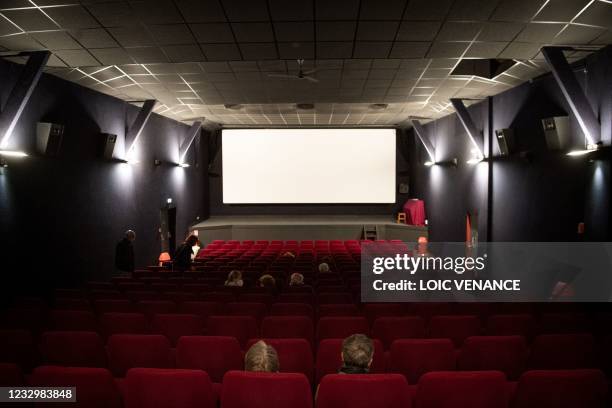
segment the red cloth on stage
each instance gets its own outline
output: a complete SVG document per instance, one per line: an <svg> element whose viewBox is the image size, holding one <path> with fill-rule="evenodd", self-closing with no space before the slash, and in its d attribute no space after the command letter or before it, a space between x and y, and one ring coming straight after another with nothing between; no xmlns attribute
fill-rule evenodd
<svg viewBox="0 0 612 408"><path fill-rule="evenodd" d="M420 226L424 226L426 217L425 213L424 202L423 200L415 199L410 199L403 205L403 210L406 214L406 224Z"/></svg>

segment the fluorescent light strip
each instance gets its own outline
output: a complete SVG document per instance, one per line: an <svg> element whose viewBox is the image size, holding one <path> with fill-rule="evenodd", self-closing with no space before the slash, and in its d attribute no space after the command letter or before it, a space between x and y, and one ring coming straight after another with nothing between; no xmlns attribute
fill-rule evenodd
<svg viewBox="0 0 612 408"><path fill-rule="evenodd" d="M28 157L28 154L24 153L26 152L18 151L0 150L0 156L10 157L21 158Z"/></svg>

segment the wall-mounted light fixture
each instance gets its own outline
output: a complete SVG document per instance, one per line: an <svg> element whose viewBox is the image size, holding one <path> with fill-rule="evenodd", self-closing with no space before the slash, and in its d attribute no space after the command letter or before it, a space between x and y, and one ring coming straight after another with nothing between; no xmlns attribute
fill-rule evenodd
<svg viewBox="0 0 612 408"><path fill-rule="evenodd" d="M596 144L587 144L585 149L580 149L572 150L565 155L573 157L581 156L594 152L599 149L600 143Z"/></svg>
<svg viewBox="0 0 612 408"><path fill-rule="evenodd" d="M411 119L412 126L416 135L423 145L430 159L423 164L426 166L432 166L436 163L435 156L435 152L434 148L429 139L423 127L418 119Z"/></svg>
<svg viewBox="0 0 612 408"><path fill-rule="evenodd" d="M188 151L190 147L199 133L202 125L202 121L195 121L189 129L185 135L184 139L179 148L179 160L178 165L184 168L189 167L189 164L185 163L185 158Z"/></svg>
<svg viewBox="0 0 612 408"><path fill-rule="evenodd" d="M28 157L28 154L24 152L20 151L14 151L4 150L0 150L0 156L16 158L23 158Z"/></svg>

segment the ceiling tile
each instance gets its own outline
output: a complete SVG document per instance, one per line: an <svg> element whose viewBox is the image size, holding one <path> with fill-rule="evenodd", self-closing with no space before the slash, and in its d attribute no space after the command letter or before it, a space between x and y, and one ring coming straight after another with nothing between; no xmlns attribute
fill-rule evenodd
<svg viewBox="0 0 612 408"><path fill-rule="evenodd" d="M353 49L353 42L317 42L316 47L316 58L326 59L347 58L351 58Z"/></svg>
<svg viewBox="0 0 612 408"><path fill-rule="evenodd" d="M138 19L143 22L149 24L166 24L181 23L184 21L176 5L170 0L156 0L152 5L150 0L137 1L131 0L130 4Z"/></svg>
<svg viewBox="0 0 612 408"><path fill-rule="evenodd" d="M46 47L35 40L35 39L30 36L26 34L19 34L6 37L0 37L0 45L8 50L21 51L43 50Z"/></svg>
<svg viewBox="0 0 612 408"><path fill-rule="evenodd" d="M488 20L493 11L496 9L499 0L458 0L454 2L448 16L448 20L468 20L472 21L477 20L483 21Z"/></svg>
<svg viewBox="0 0 612 408"><path fill-rule="evenodd" d="M360 19L363 20L401 20L407 0L362 0L361 2Z"/></svg>
<svg viewBox="0 0 612 408"><path fill-rule="evenodd" d="M431 47L426 57L433 58L459 58L466 49L469 44L465 43L439 42L434 42Z"/></svg>
<svg viewBox="0 0 612 408"><path fill-rule="evenodd" d="M25 31L30 31L51 30L58 29L58 26L51 20L44 15L40 10L34 9L22 9L18 10L11 10L3 11L3 15Z"/></svg>
<svg viewBox="0 0 612 408"><path fill-rule="evenodd" d="M444 19L451 7L453 0L441 0L437 1L425 0L409 0L406 10L403 16L404 20L419 20L440 21Z"/></svg>
<svg viewBox="0 0 612 408"><path fill-rule="evenodd" d="M392 42L358 42L355 44L354 55L355 58L387 58L391 50Z"/></svg>
<svg viewBox="0 0 612 408"><path fill-rule="evenodd" d="M362 21L361 21L360 21L358 25L356 41L393 41L396 36L399 24L399 22Z"/></svg>
<svg viewBox="0 0 612 408"><path fill-rule="evenodd" d="M5 19L0 17L0 36L1 36L18 33L23 32L13 24L12 24L8 21Z"/></svg>
<svg viewBox="0 0 612 408"><path fill-rule="evenodd" d="M539 44L530 43L512 42L499 55L500 58L525 59L531 59L539 52L540 48Z"/></svg>
<svg viewBox="0 0 612 408"><path fill-rule="evenodd" d="M239 44L242 55L245 60L263 60L270 59L274 60L278 58L278 56L275 43L241 43Z"/></svg>
<svg viewBox="0 0 612 408"><path fill-rule="evenodd" d="M482 26L482 30L478 37L478 41L512 41L521 30L525 27L525 23L499 22L487 22Z"/></svg>
<svg viewBox="0 0 612 408"><path fill-rule="evenodd" d="M277 41L283 42L292 41L314 41L314 23L309 21L307 22L278 22L274 23L274 27Z"/></svg>
<svg viewBox="0 0 612 408"><path fill-rule="evenodd" d="M127 53L124 49L120 48L106 48L104 49L92 49L88 50L94 55L94 57L98 60L104 65L114 65L129 64L135 62Z"/></svg>
<svg viewBox="0 0 612 408"><path fill-rule="evenodd" d="M258 66L256 61L230 61L229 64L233 72L259 72L259 66Z"/></svg>
<svg viewBox="0 0 612 408"><path fill-rule="evenodd" d="M479 42L472 44L464 56L464 57L469 58L497 58L500 53L505 49L508 44L507 42Z"/></svg>
<svg viewBox="0 0 612 408"><path fill-rule="evenodd" d="M313 4L312 0L289 1L285 0L269 0L270 11L273 20L280 21L278 20L289 21L296 21L313 20Z"/></svg>
<svg viewBox="0 0 612 408"><path fill-rule="evenodd" d="M471 41L475 39L482 27L482 23L460 22L447 22L442 27L436 38L436 41Z"/></svg>
<svg viewBox="0 0 612 408"><path fill-rule="evenodd" d="M198 42L205 43L234 43L234 37L230 25L225 23L211 23L209 24L192 24L190 26Z"/></svg>
<svg viewBox="0 0 612 408"><path fill-rule="evenodd" d="M562 2L556 1L549 1L535 17L533 20L536 21L563 22L568 22L572 20L577 13L585 7L590 0L563 0Z"/></svg>
<svg viewBox="0 0 612 408"><path fill-rule="evenodd" d="M242 22L243 21L265 21L269 20L268 8L265 0L222 0L222 3L225 9L227 16L230 21Z"/></svg>
<svg viewBox="0 0 612 408"><path fill-rule="evenodd" d="M233 44L200 44L205 54L206 58L210 61L223 61L240 60L241 58L240 52L236 44L232 43Z"/></svg>
<svg viewBox="0 0 612 408"><path fill-rule="evenodd" d="M140 47L136 48L130 48L126 50L131 57L138 63L145 64L149 63L168 62L167 56L163 53L161 49L157 47Z"/></svg>
<svg viewBox="0 0 612 408"><path fill-rule="evenodd" d="M500 0L490 19L496 21L527 22L529 22L543 4L543 1L506 0Z"/></svg>
<svg viewBox="0 0 612 408"><path fill-rule="evenodd" d="M612 6L609 2L595 1L582 13L578 17L575 21L577 23L595 25L609 29L612 29Z"/></svg>
<svg viewBox="0 0 612 408"><path fill-rule="evenodd" d="M302 43L279 43L278 45L279 57L282 59L314 59L314 43L308 42L304 42Z"/></svg>
<svg viewBox="0 0 612 408"><path fill-rule="evenodd" d="M45 12L56 22L63 28L72 29L98 28L100 25L83 6L70 6L68 7L53 7L44 9Z"/></svg>
<svg viewBox="0 0 612 408"><path fill-rule="evenodd" d="M218 0L175 0L176 4L185 20L186 22L225 22L226 20L224 12Z"/></svg>
<svg viewBox="0 0 612 408"><path fill-rule="evenodd" d="M196 41L195 40L186 24L170 24L168 25L149 25L148 28L158 45L192 44Z"/></svg>
<svg viewBox="0 0 612 408"><path fill-rule="evenodd" d="M128 4L123 2L112 3L112 7L107 3L88 4L86 7L103 26L110 27L129 26L133 24L136 18Z"/></svg>
<svg viewBox="0 0 612 408"><path fill-rule="evenodd" d="M136 47L151 46L155 45L155 41L151 37L144 27L136 25L129 27L116 27L108 29L112 36L124 47Z"/></svg>
<svg viewBox="0 0 612 408"><path fill-rule="evenodd" d="M47 48L51 50L74 49L78 49L82 48L69 34L65 32L58 32L44 32L32 33L31 36L38 41Z"/></svg>
<svg viewBox="0 0 612 408"><path fill-rule="evenodd" d="M412 21L405 21L401 23L397 38L398 41L430 41L434 39L440 28L441 24L440 22Z"/></svg>
<svg viewBox="0 0 612 408"><path fill-rule="evenodd" d="M555 35L561 31L566 24L551 24L535 23L531 23L526 25L525 29L517 36L515 40L519 42L524 42L539 43L539 44L551 42L555 37Z"/></svg>
<svg viewBox="0 0 612 408"><path fill-rule="evenodd" d="M241 43L260 42L270 42L274 41L274 36L271 24L269 23L232 23L232 28L234 32L237 42Z"/></svg>
<svg viewBox="0 0 612 408"><path fill-rule="evenodd" d="M171 62L195 62L204 61L205 58L199 46L194 44L192 45L177 45L163 46L162 49L166 55L167 55Z"/></svg>
<svg viewBox="0 0 612 408"><path fill-rule="evenodd" d="M71 31L71 35L82 45L86 48L108 48L117 47L118 45L109 34L105 29L100 28L98 29L88 29Z"/></svg>
<svg viewBox="0 0 612 408"><path fill-rule="evenodd" d="M55 51L54 54L56 55L67 64L72 67L89 66L95 66L100 64L90 53L85 50L81 49L75 50L65 50Z"/></svg>
<svg viewBox="0 0 612 408"><path fill-rule="evenodd" d="M317 41L353 41L355 37L356 22L352 21L348 21L344 22L316 22L316 35Z"/></svg>
<svg viewBox="0 0 612 408"><path fill-rule="evenodd" d="M359 0L337 0L333 1L325 0L316 0L316 20L356 20L359 12Z"/></svg>
<svg viewBox="0 0 612 408"><path fill-rule="evenodd" d="M430 47L431 43L427 42L394 42L390 55L391 58L423 58L426 54Z"/></svg>

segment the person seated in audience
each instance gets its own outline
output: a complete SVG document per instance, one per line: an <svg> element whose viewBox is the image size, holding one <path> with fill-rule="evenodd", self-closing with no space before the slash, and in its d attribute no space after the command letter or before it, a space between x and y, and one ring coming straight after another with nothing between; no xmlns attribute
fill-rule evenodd
<svg viewBox="0 0 612 408"><path fill-rule="evenodd" d="M194 235L190 235L176 250L173 258L173 269L181 271L189 270L191 267L192 260L191 256L193 252L193 246L195 246L198 241L198 237Z"/></svg>
<svg viewBox="0 0 612 408"><path fill-rule="evenodd" d="M300 273L296 272L291 274L290 279L289 285L292 286L304 286L304 276Z"/></svg>
<svg viewBox="0 0 612 408"><path fill-rule="evenodd" d="M318 269L319 273L327 273L331 271L328 263L324 262L323 262L318 265Z"/></svg>
<svg viewBox="0 0 612 408"><path fill-rule="evenodd" d="M266 289L273 294L276 294L277 290L276 280L272 275L268 274L264 274L259 278L258 283L259 286Z"/></svg>
<svg viewBox="0 0 612 408"><path fill-rule="evenodd" d="M270 372L274 373L279 371L279 359L276 351L272 346L267 344L262 339L256 343L252 345L245 355L245 371L258 372Z"/></svg>
<svg viewBox="0 0 612 408"><path fill-rule="evenodd" d="M241 271L237 270L232 270L228 275L228 277L224 285L227 286L231 286L242 287L244 284Z"/></svg>
<svg viewBox="0 0 612 408"><path fill-rule="evenodd" d="M345 338L342 345L341 358L343 364L338 373L341 374L366 374L368 373L373 360L374 347L371 339L367 336L363 334L355 334Z"/></svg>
<svg viewBox="0 0 612 408"><path fill-rule="evenodd" d="M136 236L135 232L131 230L127 230L124 237L116 246L115 255L115 266L117 270L121 273L132 273L135 268L135 259L133 241L135 240Z"/></svg>
<svg viewBox="0 0 612 408"><path fill-rule="evenodd" d="M295 254L293 252L289 251L285 251L279 256L282 258L290 258L294 259L295 258Z"/></svg>

